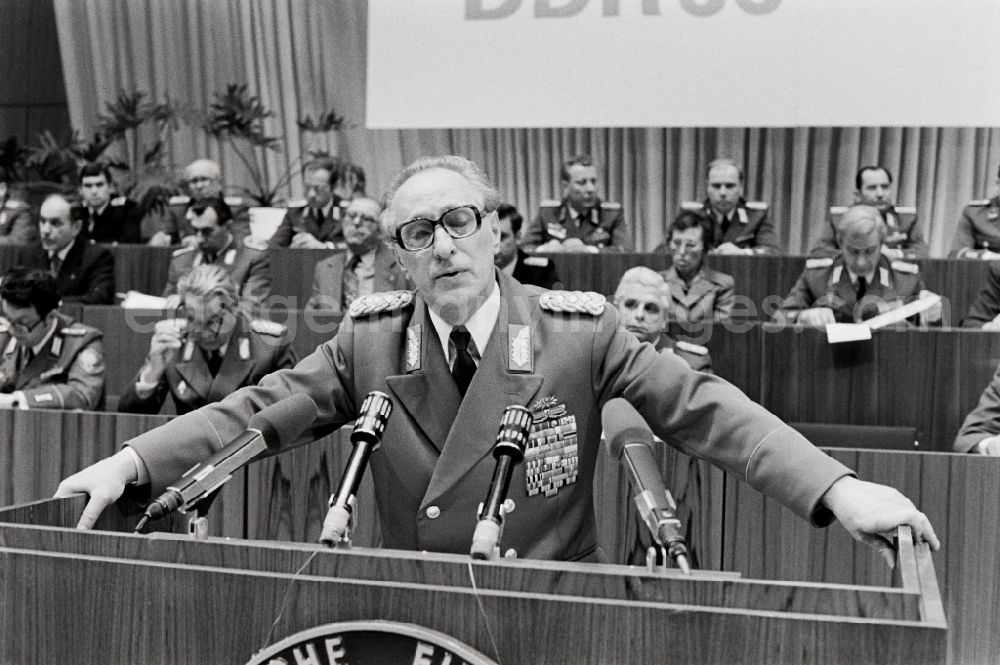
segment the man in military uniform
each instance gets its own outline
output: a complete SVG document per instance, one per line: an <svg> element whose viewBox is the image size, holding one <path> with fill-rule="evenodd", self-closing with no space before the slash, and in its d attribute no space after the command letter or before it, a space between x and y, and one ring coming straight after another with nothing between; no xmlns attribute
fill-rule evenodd
<svg viewBox="0 0 1000 665"><path fill-rule="evenodd" d="M500 196L475 165L460 157L424 158L404 169L388 187L381 221L416 289L356 299L336 335L292 369L268 375L260 383L130 440L120 452L62 481L56 496L84 492L91 496L78 525L85 529L133 482L156 497L166 486L244 431L254 411L299 392L314 400L319 414L313 425L320 433L353 421L370 390L384 391L396 405L384 431L387 442L370 460L383 543L388 548L468 553L479 504L496 467L491 454L500 417L508 405L528 405L535 414L525 464L515 469L508 493L516 508L505 516L502 549L526 558L578 560L599 558L593 502L593 477L600 440L600 408L612 397L626 395L661 438L695 456L708 458L819 526L838 518L855 537L877 542L888 557L892 547L878 536L905 522L937 550L939 543L927 518L896 490L862 481L725 381L689 369L678 357L658 353L619 326L616 314L599 294L549 291L522 285L496 269L493 262L500 236L495 212Z"/></svg>
<svg viewBox="0 0 1000 665"><path fill-rule="evenodd" d="M713 243L709 249L709 253L729 255L783 254L773 227L767 217L768 209L767 203L756 201L747 201L744 197L744 172L733 159L722 158L711 161L708 167L706 191L708 196L704 202L683 202L682 210L703 212L713 223ZM665 251L662 246L655 251Z"/></svg>
<svg viewBox="0 0 1000 665"><path fill-rule="evenodd" d="M672 260L671 267L661 273L669 288L670 297L669 318L684 324L728 319L735 303L735 281L732 276L708 268L704 263L706 249L713 246L714 225L710 219L700 211L683 210L673 222L669 231L669 244Z"/></svg>
<svg viewBox="0 0 1000 665"><path fill-rule="evenodd" d="M188 210L188 219L197 240L197 245L174 250L168 273L168 279L163 295L167 297L175 295L180 278L198 265L209 264L218 265L228 272L237 286L241 302L251 309L257 308L270 296L271 276L266 243L250 235L238 242L227 225L232 215L229 208L220 198L193 201Z"/></svg>
<svg viewBox="0 0 1000 665"><path fill-rule="evenodd" d="M278 370L294 366L296 360L285 326L271 321L252 320L240 311L236 286L224 268L213 265L199 265L182 277L178 282L179 316L157 323L146 360L133 382L121 398L118 409L122 412L157 414L170 394L177 413L182 414L219 400L243 386L255 384L264 376Z"/></svg>
<svg viewBox="0 0 1000 665"><path fill-rule="evenodd" d="M914 207L898 207L894 205L893 177L887 168L880 166L862 166L857 172L855 178L855 204L871 206L878 210L887 228L887 232L882 251L890 259L914 260L928 257L928 247L923 237ZM832 206L830 210L830 218L816 244L809 252L810 257L836 257L840 251L836 236L836 229L839 219L847 210L847 206Z"/></svg>
<svg viewBox="0 0 1000 665"><path fill-rule="evenodd" d="M952 246L948 256L952 258L970 258L988 260L1000 260L1000 169L998 169L995 187L997 193L993 198L970 201L963 210L956 228Z"/></svg>
<svg viewBox="0 0 1000 665"><path fill-rule="evenodd" d="M527 230L522 245L525 252L550 252L567 251L571 252L624 251L632 251L631 231L624 217L620 204L601 201L598 196L597 175L596 167L589 155L578 155L565 162L562 166L560 176L563 193L562 201L551 200L543 201L538 215Z"/></svg>
<svg viewBox="0 0 1000 665"><path fill-rule="evenodd" d="M514 206L507 204L500 204L497 211L501 235L499 249L495 257L495 264L499 270L509 275L522 284L529 284L548 289L554 288L559 279L552 261L549 257L528 255L519 246L518 239L524 219Z"/></svg>
<svg viewBox="0 0 1000 665"><path fill-rule="evenodd" d="M975 453L990 456L1000 456L1000 368L998 368L990 383L983 392L977 405L966 417L952 446L956 452Z"/></svg>
<svg viewBox="0 0 1000 665"><path fill-rule="evenodd" d="M776 316L779 321L794 322L820 327L836 322L860 322L931 293L924 288L917 264L889 259L880 251L888 230L876 208L855 204L840 218L837 234L840 254L836 259L828 257L808 259L806 268L783 303ZM939 303L919 314L921 324L939 323L941 319L941 308Z"/></svg>
<svg viewBox="0 0 1000 665"><path fill-rule="evenodd" d="M91 242L104 243L140 243L141 215L138 204L124 196L112 197L112 180L109 168L105 164L90 163L81 167L79 174L79 192L83 208L79 212L84 222L83 233Z"/></svg>
<svg viewBox="0 0 1000 665"><path fill-rule="evenodd" d="M1000 330L1000 263L993 262L989 264L986 282L981 289L966 315L960 323L961 327L996 331Z"/></svg>
<svg viewBox="0 0 1000 665"><path fill-rule="evenodd" d="M52 194L44 200L39 211L39 227L40 241L19 249L16 260L17 265L46 270L55 277L57 289L64 303L101 304L113 304L115 291L114 272L114 257L107 248L90 243L83 231L83 220L73 213L73 208L66 198L58 194Z"/></svg>
<svg viewBox="0 0 1000 665"><path fill-rule="evenodd" d="M0 407L98 410L104 405L104 368L102 334L99 330L73 321L56 310L60 299L53 277L46 271L24 268L14 268L5 275L0 286L0 390Z"/></svg>
<svg viewBox="0 0 1000 665"><path fill-rule="evenodd" d="M371 198L357 198L351 201L343 217L343 229L347 251L337 253L316 264L312 293L306 307L344 313L356 298L378 292L399 290L409 288L409 283L403 270L392 251L385 243L379 225L380 205Z"/></svg>
<svg viewBox="0 0 1000 665"><path fill-rule="evenodd" d="M33 217L30 206L26 203L9 195L8 183L2 178L4 174L0 173L0 245L21 245L30 244L38 239L38 229Z"/></svg>
<svg viewBox="0 0 1000 665"><path fill-rule="evenodd" d="M168 246L179 244L191 247L197 244L196 235L189 222L187 211L193 201L208 198L221 198L231 210L229 229L238 243L250 234L249 215L248 211L249 203L239 196L224 196L221 169L217 162L207 159L198 159L189 164L184 170L183 177L186 194L170 197L164 210L160 213L147 216L142 225L142 239L152 246Z"/></svg>
<svg viewBox="0 0 1000 665"><path fill-rule="evenodd" d="M342 219L349 200L342 198L334 192L341 166L334 158L325 157L308 162L302 171L307 198L303 201L290 202L284 219L270 240L271 247L283 247L321 249L340 249L345 247Z"/></svg>

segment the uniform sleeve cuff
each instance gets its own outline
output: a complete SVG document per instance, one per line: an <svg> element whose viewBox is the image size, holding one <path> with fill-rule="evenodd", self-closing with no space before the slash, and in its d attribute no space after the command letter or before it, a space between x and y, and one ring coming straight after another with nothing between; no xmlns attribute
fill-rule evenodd
<svg viewBox="0 0 1000 665"><path fill-rule="evenodd" d="M127 445L122 448L132 459L135 466L136 474L136 479L133 485L144 485L149 483L149 475L145 463L135 450L130 446Z"/></svg>

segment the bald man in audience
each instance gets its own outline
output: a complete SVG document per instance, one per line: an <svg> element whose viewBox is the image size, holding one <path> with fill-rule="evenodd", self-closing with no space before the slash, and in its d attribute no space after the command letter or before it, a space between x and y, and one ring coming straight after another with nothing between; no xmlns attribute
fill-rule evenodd
<svg viewBox="0 0 1000 665"><path fill-rule="evenodd" d="M231 210L231 218L227 225L229 230L238 242L250 235L248 204L241 196L224 196L224 190L221 169L218 163L209 159L197 159L184 168L183 179L187 194L172 196L163 212L146 217L143 223L143 238L148 240L148 244L155 246L167 246L179 244L192 248L198 244L196 234L187 217L187 211L192 201L210 198L221 198Z"/></svg>
<svg viewBox="0 0 1000 665"><path fill-rule="evenodd" d="M878 210L870 206L856 205L848 209L838 223L837 238L840 251L838 256L808 259L805 270L775 316L780 321L798 323L818 327L837 322L861 322L924 296L934 295L925 290L917 264L888 258L881 251L888 230ZM923 325L941 322L941 308L939 303L920 313L917 320Z"/></svg>

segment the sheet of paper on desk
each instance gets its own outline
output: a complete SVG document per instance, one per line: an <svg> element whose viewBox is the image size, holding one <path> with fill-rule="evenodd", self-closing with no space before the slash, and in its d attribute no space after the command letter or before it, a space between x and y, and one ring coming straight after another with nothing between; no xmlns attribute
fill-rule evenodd
<svg viewBox="0 0 1000 665"><path fill-rule="evenodd" d="M844 323L832 323L826 325L826 331L828 343L832 344L848 342L870 340L872 337L872 331L866 324Z"/></svg>
<svg viewBox="0 0 1000 665"><path fill-rule="evenodd" d="M149 294L145 294L134 290L131 290L126 293L124 298L121 303L121 307L126 308L151 309L164 309L166 305L166 298Z"/></svg>
<svg viewBox="0 0 1000 665"><path fill-rule="evenodd" d="M904 321L905 320L929 309L941 301L941 296L936 294L931 294L922 297L907 304L879 315L868 320L864 324L873 330L877 330L883 327Z"/></svg>

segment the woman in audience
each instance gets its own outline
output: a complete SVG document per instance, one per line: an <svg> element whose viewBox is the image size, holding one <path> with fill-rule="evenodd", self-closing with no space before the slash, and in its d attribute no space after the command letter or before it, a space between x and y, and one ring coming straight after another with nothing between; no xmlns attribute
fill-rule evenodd
<svg viewBox="0 0 1000 665"><path fill-rule="evenodd" d="M670 288L670 318L681 323L696 323L704 321L719 321L729 317L735 301L735 282L732 276L712 270L704 265L706 250L713 244L713 225L710 219L699 211L684 210L678 214L670 228L668 245L672 259L671 267L661 273Z"/></svg>

